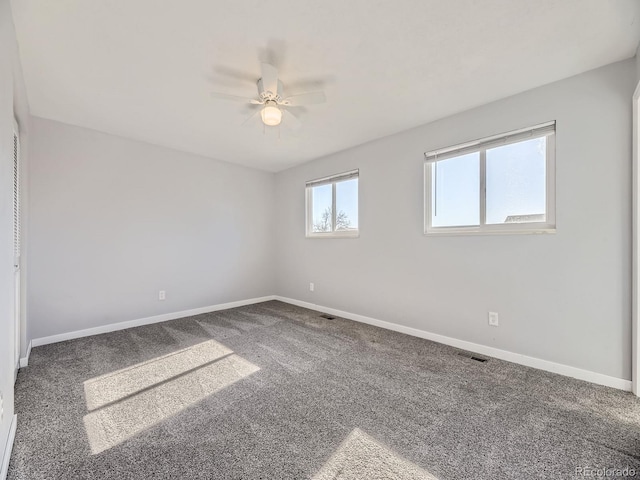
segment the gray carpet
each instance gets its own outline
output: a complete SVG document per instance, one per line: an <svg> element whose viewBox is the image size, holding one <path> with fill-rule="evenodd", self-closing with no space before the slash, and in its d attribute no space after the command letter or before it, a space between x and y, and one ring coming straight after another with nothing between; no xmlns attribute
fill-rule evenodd
<svg viewBox="0 0 640 480"><path fill-rule="evenodd" d="M265 303L34 348L27 368L20 370L16 387L18 429L9 471L9 479L349 479L465 479L582 478L576 468L632 468L640 474L640 401L631 394L492 359L483 364L461 355L450 347L342 319L326 320L316 312L277 302Z"/></svg>

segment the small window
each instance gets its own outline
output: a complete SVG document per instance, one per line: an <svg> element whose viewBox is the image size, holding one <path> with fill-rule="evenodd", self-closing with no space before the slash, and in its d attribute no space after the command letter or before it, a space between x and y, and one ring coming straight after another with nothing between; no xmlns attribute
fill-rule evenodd
<svg viewBox="0 0 640 480"><path fill-rule="evenodd" d="M306 237L352 237L358 235L358 170L348 172L307 182L306 187Z"/></svg>
<svg viewBox="0 0 640 480"><path fill-rule="evenodd" d="M504 233L542 233L555 231L555 121L545 124L431 152L425 153L425 234Z"/></svg>

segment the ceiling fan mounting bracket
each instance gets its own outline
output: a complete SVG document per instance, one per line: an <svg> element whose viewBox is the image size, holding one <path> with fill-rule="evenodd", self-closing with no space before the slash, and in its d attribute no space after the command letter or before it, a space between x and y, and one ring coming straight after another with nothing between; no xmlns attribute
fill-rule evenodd
<svg viewBox="0 0 640 480"><path fill-rule="evenodd" d="M261 77L257 82L257 86L260 99L265 102L269 100L274 101L279 104L283 101L282 94L284 90L282 82L278 79L277 86L277 92L266 91L265 92L263 82Z"/></svg>

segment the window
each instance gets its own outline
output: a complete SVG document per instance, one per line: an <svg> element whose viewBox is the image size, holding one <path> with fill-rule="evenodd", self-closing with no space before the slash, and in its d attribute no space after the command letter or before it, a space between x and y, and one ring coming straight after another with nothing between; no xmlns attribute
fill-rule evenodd
<svg viewBox="0 0 640 480"><path fill-rule="evenodd" d="M315 180L306 183L306 237L353 237L358 235L358 170L348 172Z"/></svg>
<svg viewBox="0 0 640 480"><path fill-rule="evenodd" d="M555 121L545 124L439 150L425 153L425 234L500 233L542 233L555 232Z"/></svg>

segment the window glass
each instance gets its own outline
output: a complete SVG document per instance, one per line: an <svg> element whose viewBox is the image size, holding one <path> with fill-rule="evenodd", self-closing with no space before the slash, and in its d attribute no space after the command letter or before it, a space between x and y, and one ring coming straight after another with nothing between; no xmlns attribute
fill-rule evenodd
<svg viewBox="0 0 640 480"><path fill-rule="evenodd" d="M479 153L473 153L437 162L433 165L432 186L432 225L436 227L464 226L479 225L480 218L479 213L480 186L479 177Z"/></svg>
<svg viewBox="0 0 640 480"><path fill-rule="evenodd" d="M546 137L543 137L486 150L486 224L494 224L536 222L543 222L547 219L545 214L546 206Z"/></svg>
<svg viewBox="0 0 640 480"><path fill-rule="evenodd" d="M332 231L332 187L331 183L326 185L317 186L312 188L312 198L313 212L312 229L315 233Z"/></svg>
<svg viewBox="0 0 640 480"><path fill-rule="evenodd" d="M358 230L358 178L354 178L346 181L337 182L335 185L336 191L336 230Z"/></svg>

